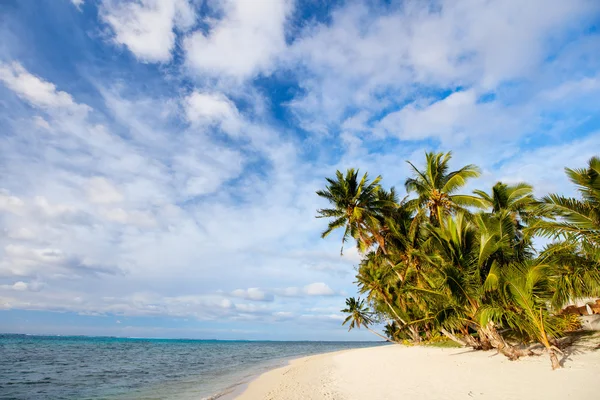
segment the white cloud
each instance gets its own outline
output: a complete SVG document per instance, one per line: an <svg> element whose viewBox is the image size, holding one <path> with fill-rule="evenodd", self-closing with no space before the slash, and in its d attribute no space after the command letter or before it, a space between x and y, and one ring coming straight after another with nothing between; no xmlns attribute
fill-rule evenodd
<svg viewBox="0 0 600 400"><path fill-rule="evenodd" d="M249 288L247 289L237 289L231 292L231 296L237 297L248 300L259 301L265 301L269 302L275 300L272 294L258 288Z"/></svg>
<svg viewBox="0 0 600 400"><path fill-rule="evenodd" d="M600 91L600 77L586 77L576 80L567 81L557 87L546 90L539 94L540 100L555 101L567 100L574 95L579 95L596 92Z"/></svg>
<svg viewBox="0 0 600 400"><path fill-rule="evenodd" d="M338 294L325 283L321 282L315 282L302 287L289 287L282 289L277 289L274 291L278 296L287 297L319 296L332 296Z"/></svg>
<svg viewBox="0 0 600 400"><path fill-rule="evenodd" d="M80 7L84 4L84 0L71 0L72 4L79 9L80 9Z"/></svg>
<svg viewBox="0 0 600 400"><path fill-rule="evenodd" d="M34 200L34 204L37 209L45 216L51 218L56 218L67 215L72 215L76 213L77 209L71 205L67 204L53 203L49 202L48 199L43 196L36 196Z"/></svg>
<svg viewBox="0 0 600 400"><path fill-rule="evenodd" d="M34 119L35 124L40 127L47 130L51 130L50 123L49 125L48 121L43 118L39 116L35 116Z"/></svg>
<svg viewBox="0 0 600 400"><path fill-rule="evenodd" d="M278 289L275 291L277 295L285 297L298 297L302 295L302 291L301 288L295 287L290 287L282 289Z"/></svg>
<svg viewBox="0 0 600 400"><path fill-rule="evenodd" d="M187 118L192 124L202 126L218 125L226 132L231 135L236 136L241 128L242 121L235 104L224 95L220 93L203 93L195 91L186 97L184 104L185 113Z"/></svg>
<svg viewBox="0 0 600 400"><path fill-rule="evenodd" d="M543 195L550 193L574 194L574 187L569 181L564 171L564 167L575 168L582 168L586 166L589 159L594 156L598 156L598 149L600 149L600 132L595 132L580 140L574 140L554 145L548 145L525 151L521 151L516 157L502 165L497 179L509 182L527 182L533 185L537 195Z"/></svg>
<svg viewBox="0 0 600 400"><path fill-rule="evenodd" d="M577 27L582 17L594 13L595 6L583 0L573 2L534 0L526 2L516 1L486 1L476 0L459 2L441 0L434 6L427 2L404 2L400 5L379 9L358 3L350 3L333 11L331 23L307 25L286 55L287 66L298 69L304 94L289 103L307 129L326 132L329 124L336 126L344 118L346 110L356 108L377 115L384 109L400 105L411 99L422 97L418 90L433 91L437 89L475 88L477 92L492 91L504 83L531 77L548 56L550 38L558 41L563 40L565 32Z"/></svg>
<svg viewBox="0 0 600 400"><path fill-rule="evenodd" d="M25 70L20 64L15 62L10 64L4 64L0 63L0 80L20 97L24 99L34 106L38 107L45 110L60 110L75 114L86 115L90 108L86 105L76 103L70 94L62 91L58 91L55 85L45 81Z"/></svg>
<svg viewBox="0 0 600 400"><path fill-rule="evenodd" d="M0 285L0 288L8 289L21 292L27 292L25 291L33 292L37 292L41 290L46 285L42 282L36 281L26 282L22 281L18 281L11 285Z"/></svg>
<svg viewBox="0 0 600 400"><path fill-rule="evenodd" d="M194 149L188 149L179 154L174 156L173 160L174 164L177 168L176 176L181 174L183 183L180 194L186 197L193 197L210 194L216 191L227 181L236 177L242 172L243 163L244 157L237 151L214 145L214 148L208 140L201 147ZM206 151L201 150L206 146Z"/></svg>
<svg viewBox="0 0 600 400"><path fill-rule="evenodd" d="M23 281L19 281L12 285L12 287L14 290L23 291L27 290L28 285L24 282Z"/></svg>
<svg viewBox="0 0 600 400"><path fill-rule="evenodd" d="M24 227L18 227L14 229L6 229L5 232L8 238L12 239L21 240L32 240L38 237L34 230Z"/></svg>
<svg viewBox="0 0 600 400"><path fill-rule="evenodd" d="M20 213L23 209L25 204L19 197L13 196L0 192L0 210L16 214Z"/></svg>
<svg viewBox="0 0 600 400"><path fill-rule="evenodd" d="M122 202L124 198L120 191L110 182L106 178L100 177L96 177L89 179L87 186L87 194L89 199L92 203L105 204L117 203Z"/></svg>
<svg viewBox="0 0 600 400"><path fill-rule="evenodd" d="M444 146L456 146L467 140L484 142L490 138L494 138L499 141L507 141L532 129L532 110L528 107L509 107L496 102L480 102L477 94L474 89L463 91L457 91L440 100L432 101L426 98L422 98L405 106L398 111L388 114L375 124L374 132L396 137L404 141L432 138L440 139Z"/></svg>
<svg viewBox="0 0 600 400"><path fill-rule="evenodd" d="M185 0L157 0L123 1L105 0L100 15L103 20L111 27L114 33L113 41L118 44L126 46L140 60L150 62L166 62L170 60L176 39L175 29L185 31L194 25L196 16L193 7Z"/></svg>
<svg viewBox="0 0 600 400"><path fill-rule="evenodd" d="M332 289L326 284L322 282L315 282L304 287L304 293L310 296L328 296L336 294L333 289Z"/></svg>
<svg viewBox="0 0 600 400"><path fill-rule="evenodd" d="M223 75L241 79L249 78L261 72L269 72L278 54L286 49L284 28L286 20L292 9L292 1L284 0L267 0L259 1L230 0L218 3L209 3L218 7L223 16L220 20L209 20L210 26L208 34L198 31L186 37L184 43L188 65L198 72L213 75Z"/></svg>
<svg viewBox="0 0 600 400"><path fill-rule="evenodd" d="M476 115L476 94L472 90L470 91L453 93L444 99L424 107L414 103L404 107L399 111L386 115L378 125L384 128L387 132L394 133L402 139L406 140L417 139L421 139L442 134L451 135L455 137L461 134L461 124L472 122Z"/></svg>
<svg viewBox="0 0 600 400"><path fill-rule="evenodd" d="M121 208L110 208L112 209L103 210L101 213L107 220L127 225L132 225L137 226L141 228L151 228L156 225L156 221L153 216L146 212L136 210L128 211Z"/></svg>

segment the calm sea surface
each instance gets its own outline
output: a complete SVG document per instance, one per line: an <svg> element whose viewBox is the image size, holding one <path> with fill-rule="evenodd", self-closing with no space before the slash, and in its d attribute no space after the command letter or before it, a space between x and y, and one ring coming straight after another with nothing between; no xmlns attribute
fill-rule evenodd
<svg viewBox="0 0 600 400"><path fill-rule="evenodd" d="M7 335L0 335L0 399L108 399L113 400L166 399L183 400L215 398L268 369L285 364L287 360L300 356L345 349L381 345L373 342L280 342L137 339L97 337L70 337Z"/></svg>

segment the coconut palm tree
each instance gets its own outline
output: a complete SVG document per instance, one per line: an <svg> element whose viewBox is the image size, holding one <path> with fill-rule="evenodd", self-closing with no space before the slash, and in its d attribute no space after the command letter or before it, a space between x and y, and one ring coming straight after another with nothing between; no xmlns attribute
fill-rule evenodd
<svg viewBox="0 0 600 400"><path fill-rule="evenodd" d="M318 209L317 218L327 218L331 219L326 230L321 234L322 238L327 237L330 233L339 228L344 228L344 233L342 237L342 253L344 244L350 237L354 238L360 251L364 252L378 240L380 226L380 207L386 204L385 200L381 201L377 194L381 189L379 184L381 177L376 177L373 181L369 181L368 174L364 174L359 182L358 177L358 170L348 169L345 175L337 170L335 179L326 178L328 183L325 190L316 191L317 195L329 201L331 208Z"/></svg>
<svg viewBox="0 0 600 400"><path fill-rule="evenodd" d="M340 311L344 313L349 314L343 322L342 326L349 322L349 331L356 327L356 328L365 327L370 332L387 341L392 341L369 328L369 325L374 324L373 314L365 304L365 302L359 298L350 297L346 299L346 308Z"/></svg>
<svg viewBox="0 0 600 400"><path fill-rule="evenodd" d="M427 152L425 170L420 170L407 160L413 171L413 176L405 181L405 186L408 193L415 192L418 197L410 203L417 208L424 209L428 211L431 224L438 225L442 216L459 210L463 206L473 205L472 196L464 196L455 194L457 190L464 186L468 180L479 176L480 172L478 167L474 165L467 165L455 171L449 171L449 162L452 156L451 152L441 153Z"/></svg>
<svg viewBox="0 0 600 400"><path fill-rule="evenodd" d="M429 236L429 243L431 250L436 252L437 256L430 259L432 268L436 268L440 276L440 289L447 296L441 308L435 312L438 322L442 328L458 328L466 335L470 326L477 325L477 314L481 305L482 287L480 275L478 270L479 240L477 233L477 225L467 220L463 214L458 214L455 219L450 216L444 217L440 226L430 224L426 226Z"/></svg>
<svg viewBox="0 0 600 400"><path fill-rule="evenodd" d="M562 329L561 317L551 313L547 307L547 303L552 291L548 278L548 266L531 262L523 264L513 264L503 270L501 274L501 281L502 302L495 306L487 307L482 313L481 321L485 324L501 323L526 341L533 340L542 344L549 355L553 370L561 367L556 353L561 351L551 343L553 339L559 337L563 334Z"/></svg>
<svg viewBox="0 0 600 400"><path fill-rule="evenodd" d="M447 294L448 299L441 311L437 311L436 314L442 327L458 328L457 321L463 321L462 331L467 342L475 348L484 348L493 347L512 360L526 354L504 340L493 320L482 319L482 310L499 301L498 294L501 270L512 261L510 254L510 243L512 223L505 214L504 221L481 214L476 214L470 222L462 212L454 216L447 216L439 227L430 224L427 229L430 231L432 244L437 250L440 259L436 263L442 275L441 286ZM478 341L471 338L467 329L474 329L478 334Z"/></svg>
<svg viewBox="0 0 600 400"><path fill-rule="evenodd" d="M368 301L379 301L385 304L389 313L396 322L401 326L408 324L399 314L398 310L394 306L392 296L389 292L389 288L393 287L393 282L397 279L390 266L382 266L377 259L377 255L372 252L363 260L356 276L359 292L363 294L367 294Z"/></svg>
<svg viewBox="0 0 600 400"><path fill-rule="evenodd" d="M531 231L526 229L528 224L533 224L541 217L539 204L533 195L533 187L525 183L520 183L512 185L497 182L492 188L491 194L478 190L473 190L475 202L479 202L478 207L483 209L486 213L480 214L490 221L497 221L494 225L500 229L500 233L510 242L505 244L510 246L504 252L498 254L506 255L510 253L513 260L523 261L533 256L532 238Z"/></svg>
<svg viewBox="0 0 600 400"><path fill-rule="evenodd" d="M477 349L494 348L512 360L529 353L515 345L540 342L549 354L553 369L559 366L555 340L579 322L560 314L561 308L573 299L600 295L600 158L592 158L585 169L567 169L568 176L577 187L579 199L550 194L540 202L534 198L532 186L522 183L512 185L497 182L489 193L476 189L471 196L455 194L469 179L478 176L478 168L470 165L449 173L450 153L426 153L426 168L422 172L412 164L413 176L406 181L407 191L417 193L417 199L399 201L393 188L387 191L380 186L380 176L370 183L366 173L359 182L357 171L351 169L344 175L338 171L335 179L329 179L326 190L317 192L332 204L332 208L319 210L319 217L332 218L323 236L338 228L345 227L344 240L355 238L362 255L356 278L360 293L366 294L366 300L350 298L344 311L350 314L343 323L352 322L350 328L371 325L379 316L388 321L385 332L388 337L397 340L409 338L418 343L422 334L428 339L437 330L454 341ZM535 234L541 234L558 240L548 245L538 254L532 245ZM464 207L479 207L481 212L471 212Z"/></svg>
<svg viewBox="0 0 600 400"><path fill-rule="evenodd" d="M578 240L582 240L600 247L600 157L593 157L588 162L588 168L573 169L565 168L566 173L570 181L574 184L581 197L580 199L566 197L556 194L552 194L543 198L544 205L543 210L551 213L560 218L541 221L535 228L543 235L551 237L570 237Z"/></svg>
<svg viewBox="0 0 600 400"><path fill-rule="evenodd" d="M589 297L600 297L600 248L588 242L579 242L570 240L554 243L546 246L538 259L539 263L547 266L548 277L552 290L551 305L556 310L560 310L574 300Z"/></svg>
<svg viewBox="0 0 600 400"><path fill-rule="evenodd" d="M525 183L518 183L513 185L509 185L502 182L497 182L492 188L491 195L481 190L474 190L473 192L479 200L481 208L489 210L494 214L506 211L512 213L516 219L531 211L536 202L533 193L533 187Z"/></svg>
<svg viewBox="0 0 600 400"><path fill-rule="evenodd" d="M576 187L581 198L564 197L557 194L552 194L543 198L543 203L540 207L542 211L554 218L546 218L533 225L531 231L560 240L547 246L540 255L540 262L548 265L551 282L554 289L551 301L553 306L558 309L578 298L592 296L596 297L600 296L600 158L594 157L588 161L587 168L574 169L566 168L566 173L569 179Z"/></svg>

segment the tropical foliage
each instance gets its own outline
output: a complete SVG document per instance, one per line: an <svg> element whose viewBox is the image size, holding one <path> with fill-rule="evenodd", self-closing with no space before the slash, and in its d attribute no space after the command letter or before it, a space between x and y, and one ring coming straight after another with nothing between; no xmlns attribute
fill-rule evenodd
<svg viewBox="0 0 600 400"><path fill-rule="evenodd" d="M371 181L366 173L359 178L358 170L350 169L344 174L338 170L334 178L328 178L326 188L316 193L328 201L330 207L318 210L318 217L330 219L323 238L339 228L343 230L342 241L354 240L363 257L357 269L356 282L364 299L348 298L344 311L350 329L364 327L382 337L370 327L379 322L386 323L384 333L387 340L397 342L407 341L416 342L437 340L440 336L475 349L495 349L512 360L531 353L526 345L538 343L547 351L554 369L559 367L557 340L567 332L578 327L578 320L560 311L575 299L600 296L600 158L592 158L586 168L565 170L580 196L573 198L552 194L540 199L534 197L532 186L525 183L510 184L498 182L489 191L475 190L469 194L460 194L468 181L479 176L479 169L471 164L450 172L451 153L426 153L425 167L421 170L409 162L413 175L404 182L409 196L400 202L394 188L387 190L381 186L381 176ZM533 240L537 235L551 242L540 250L534 247Z"/></svg>

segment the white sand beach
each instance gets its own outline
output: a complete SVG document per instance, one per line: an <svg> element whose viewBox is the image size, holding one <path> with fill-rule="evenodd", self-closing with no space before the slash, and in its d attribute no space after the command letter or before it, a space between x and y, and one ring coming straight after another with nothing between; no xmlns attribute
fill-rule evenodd
<svg viewBox="0 0 600 400"><path fill-rule="evenodd" d="M287 366L265 373L249 384L247 388L237 399L242 400L277 400L338 399L342 400L365 399L449 400L470 399L525 399L529 400L542 399L600 400L600 350L571 348L563 360L564 368L552 371L547 355L528 357L512 362L494 351L476 352L465 349L444 349L429 347L408 347L396 345L350 350L305 357L293 361Z"/></svg>

